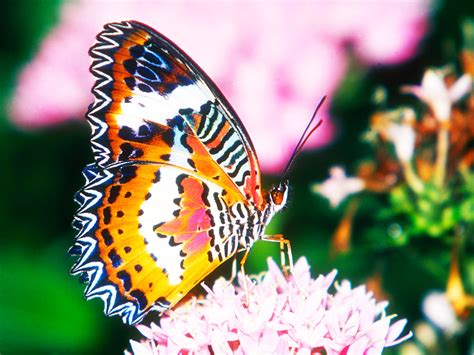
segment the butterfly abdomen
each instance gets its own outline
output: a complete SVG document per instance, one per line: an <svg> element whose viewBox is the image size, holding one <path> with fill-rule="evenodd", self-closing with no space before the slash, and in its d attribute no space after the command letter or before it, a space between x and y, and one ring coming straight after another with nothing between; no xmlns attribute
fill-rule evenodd
<svg viewBox="0 0 474 355"><path fill-rule="evenodd" d="M221 261L227 260L231 257L239 250L249 249L255 242L263 237L266 224L265 218L267 212L258 210L254 206L239 202L232 205L225 210L220 212L215 218L218 223L211 232L212 237L211 248L209 252L209 260L217 259Z"/></svg>

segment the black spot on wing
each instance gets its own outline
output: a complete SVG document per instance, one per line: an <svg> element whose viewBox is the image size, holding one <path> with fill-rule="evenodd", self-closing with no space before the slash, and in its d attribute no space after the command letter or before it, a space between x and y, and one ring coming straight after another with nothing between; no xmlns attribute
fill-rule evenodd
<svg viewBox="0 0 474 355"><path fill-rule="evenodd" d="M159 136L168 146L172 146L174 141L174 136L175 134L172 129L168 127L143 120L137 131L131 127L127 126L122 126L119 130L118 134L121 139L128 141L144 143L147 143Z"/></svg>
<svg viewBox="0 0 474 355"><path fill-rule="evenodd" d="M161 173L160 170L157 170L155 173L154 179L152 181L153 183L157 183L159 182L161 177Z"/></svg>
<svg viewBox="0 0 474 355"><path fill-rule="evenodd" d="M134 77L128 77L124 79L124 81L128 88L132 91L134 90L136 85L136 81Z"/></svg>
<svg viewBox="0 0 474 355"><path fill-rule="evenodd" d="M192 159L188 158L187 161L190 167L191 166L195 171L196 167L194 161Z"/></svg>
<svg viewBox="0 0 474 355"><path fill-rule="evenodd" d="M115 249L112 249L108 254L108 256L113 266L113 267L117 268L118 267L122 264L122 260L118 254L117 253Z"/></svg>
<svg viewBox="0 0 474 355"><path fill-rule="evenodd" d="M142 57L145 51L145 48L141 45L136 45L134 46L129 48L129 51L132 56L132 57L137 58Z"/></svg>
<svg viewBox="0 0 474 355"><path fill-rule="evenodd" d="M130 292L130 295L136 299L138 303L140 310L142 310L146 308L148 302L146 296L142 291L138 290L134 290Z"/></svg>
<svg viewBox="0 0 474 355"><path fill-rule="evenodd" d="M110 246L113 242L113 238L110 232L107 228L105 228L101 231L101 235L103 239L105 244L108 246Z"/></svg>
<svg viewBox="0 0 474 355"><path fill-rule="evenodd" d="M122 270L117 273L117 277L122 281L125 291L129 292L132 286L130 274L126 271L124 270Z"/></svg>
<svg viewBox="0 0 474 355"><path fill-rule="evenodd" d="M169 245L172 247L178 246L182 243L177 243L175 240L174 236L170 236L168 240Z"/></svg>
<svg viewBox="0 0 474 355"><path fill-rule="evenodd" d="M208 233L210 238L210 245L212 248L215 244L215 242L216 242L214 229L210 229Z"/></svg>
<svg viewBox="0 0 474 355"><path fill-rule="evenodd" d="M188 140L188 136L186 135L182 135L180 138L180 142L183 147L190 153L193 153L193 149L190 144L189 146Z"/></svg>
<svg viewBox="0 0 474 355"><path fill-rule="evenodd" d="M177 176L176 181L178 187L178 191L180 194L184 193L183 181L187 176L183 174L181 174Z"/></svg>
<svg viewBox="0 0 474 355"><path fill-rule="evenodd" d="M144 154L142 150L133 146L132 144L128 143L122 143L120 146L121 152L118 158L118 160L122 161L126 161L134 158L138 158L140 157Z"/></svg>
<svg viewBox="0 0 474 355"><path fill-rule="evenodd" d="M150 85L143 83L138 83L137 86L139 90L145 93L150 93L154 91L153 87L150 86Z"/></svg>
<svg viewBox="0 0 474 355"><path fill-rule="evenodd" d="M119 182L123 184L125 184L129 182L137 176L136 172L137 170L137 166L130 165L127 165L120 167L119 173L120 172Z"/></svg>
<svg viewBox="0 0 474 355"><path fill-rule="evenodd" d="M209 188L207 184L206 183L202 183L203 191L201 196L203 201L207 207L208 205L209 207Z"/></svg>
<svg viewBox="0 0 474 355"><path fill-rule="evenodd" d="M172 147L174 143L175 133L173 129L167 129L163 131L162 131L160 135L161 136L161 140L165 143L170 147Z"/></svg>
<svg viewBox="0 0 474 355"><path fill-rule="evenodd" d="M155 231L161 227L165 222L161 222L153 226L153 230L155 230ZM159 237L167 237L161 234L158 234Z"/></svg>
<svg viewBox="0 0 474 355"><path fill-rule="evenodd" d="M179 109L178 112L181 115L185 116L190 115L194 112L193 109L189 108L181 108L183 109Z"/></svg>
<svg viewBox="0 0 474 355"><path fill-rule="evenodd" d="M136 60L132 59L128 59L128 60L123 61L123 65L126 71L131 74L134 75L136 71L137 67L137 63Z"/></svg>
<svg viewBox="0 0 474 355"><path fill-rule="evenodd" d="M104 224L110 224L111 220L111 211L110 206L108 206L103 209L103 220Z"/></svg>
<svg viewBox="0 0 474 355"><path fill-rule="evenodd" d="M108 203L112 204L113 203L115 202L118 197L120 193L121 187L120 185L115 185L111 187L109 192Z"/></svg>

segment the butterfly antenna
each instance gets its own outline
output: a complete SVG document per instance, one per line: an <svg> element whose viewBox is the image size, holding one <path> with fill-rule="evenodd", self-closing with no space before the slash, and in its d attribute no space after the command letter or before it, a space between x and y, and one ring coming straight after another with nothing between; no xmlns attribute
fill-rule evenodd
<svg viewBox="0 0 474 355"><path fill-rule="evenodd" d="M317 128L321 125L323 121L321 120L309 131L312 124L316 117L317 113L325 101L327 97L326 95L321 98L311 118L299 140L293 151L291 156L284 171L283 175L282 180L284 180L291 168L296 158L302 150L304 145Z"/></svg>

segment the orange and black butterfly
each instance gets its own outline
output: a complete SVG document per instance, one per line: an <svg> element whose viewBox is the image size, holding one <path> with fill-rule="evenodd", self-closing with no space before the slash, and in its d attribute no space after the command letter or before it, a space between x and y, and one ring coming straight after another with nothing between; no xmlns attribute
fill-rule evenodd
<svg viewBox="0 0 474 355"><path fill-rule="evenodd" d="M267 193L262 190L259 164L252 142L239 118L216 86L197 64L172 42L146 25L132 21L107 24L90 51L93 61L91 72L97 78L92 90L95 99L86 116L92 128L91 143L95 161L84 169L86 183L75 198L80 205L73 224L79 231L70 253L79 256L71 272L80 275L87 284L85 294L88 299L98 297L104 299L106 315L121 315L125 323L136 324L151 310L163 312L173 306L217 267L240 251L248 251L255 241L266 238L264 230L274 214L286 204L287 184L283 182Z"/></svg>

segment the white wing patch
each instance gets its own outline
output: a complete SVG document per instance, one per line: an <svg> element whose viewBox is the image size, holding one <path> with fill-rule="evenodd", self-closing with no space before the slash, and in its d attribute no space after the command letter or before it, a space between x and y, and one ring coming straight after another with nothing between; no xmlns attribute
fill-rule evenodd
<svg viewBox="0 0 474 355"><path fill-rule="evenodd" d="M141 226L139 230L147 243L146 248L149 253L154 257L156 265L160 268L166 271L170 284L175 285L180 284L183 271L180 264L184 257L181 254L182 249L180 245L173 246L169 244L169 238L160 238L155 231L155 227L158 223L171 221L176 217L172 214L178 207L173 201L179 195L178 188L176 184L177 172L175 169L169 169L162 167L160 169L160 181L152 186L149 191L151 197L143 202L140 209L144 212L138 219Z"/></svg>
<svg viewBox="0 0 474 355"><path fill-rule="evenodd" d="M121 115L116 119L120 126L128 126L137 130L141 122L138 118L144 119L161 124L166 125L166 120L174 117L179 114L179 111L183 109L191 109L198 112L203 104L213 98L212 94L209 92L210 97L204 92L202 88L196 85L189 85L185 86L179 86L170 93L166 95L160 95L156 93L146 93L136 89L132 92L135 94L127 100L121 103Z"/></svg>

